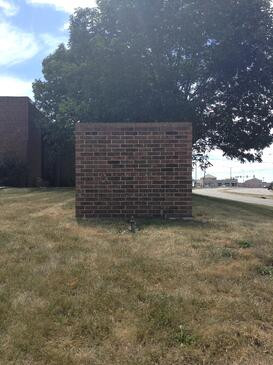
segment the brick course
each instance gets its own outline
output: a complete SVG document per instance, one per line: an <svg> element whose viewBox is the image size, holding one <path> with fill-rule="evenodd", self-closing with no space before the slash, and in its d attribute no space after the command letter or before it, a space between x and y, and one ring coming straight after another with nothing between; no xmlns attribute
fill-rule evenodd
<svg viewBox="0 0 273 365"><path fill-rule="evenodd" d="M37 110L32 104L28 97L0 97L0 159L15 159L27 165L29 173L28 180L30 185L34 185L37 178L41 177L41 134L39 128L37 128L36 121L39 118L39 114Z"/></svg>
<svg viewBox="0 0 273 365"><path fill-rule="evenodd" d="M105 217L190 217L192 213L192 125L188 123L90 123L86 124L78 123L76 130L76 215L80 218Z"/></svg>

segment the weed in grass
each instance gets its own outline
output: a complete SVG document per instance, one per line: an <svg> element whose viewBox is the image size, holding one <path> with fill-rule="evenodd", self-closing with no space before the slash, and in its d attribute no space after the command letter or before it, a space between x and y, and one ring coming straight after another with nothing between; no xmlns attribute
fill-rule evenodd
<svg viewBox="0 0 273 365"><path fill-rule="evenodd" d="M149 315L147 319L149 323L149 327L155 331L156 331L162 328L172 327L174 314L173 307L173 302L172 298L162 294L158 295L148 296L149 309L147 314Z"/></svg>
<svg viewBox="0 0 273 365"><path fill-rule="evenodd" d="M232 249L227 247L210 247L208 252L205 253L208 259L212 259L214 261L219 261L227 259L235 259L237 256L238 255L235 250Z"/></svg>
<svg viewBox="0 0 273 365"><path fill-rule="evenodd" d="M203 247L201 245L197 243L193 243L192 246L193 249L196 250L200 249L200 247Z"/></svg>
<svg viewBox="0 0 273 365"><path fill-rule="evenodd" d="M9 243L11 239L10 234L9 234L5 232L0 232L0 245L5 245Z"/></svg>
<svg viewBox="0 0 273 365"><path fill-rule="evenodd" d="M196 337L189 332L184 325L180 325L179 328L177 335L175 337L175 341L181 345L191 345L195 343L196 341Z"/></svg>
<svg viewBox="0 0 273 365"><path fill-rule="evenodd" d="M226 247L222 249L221 252L221 257L226 258L235 258L236 256L236 255L235 251L229 248Z"/></svg>
<svg viewBox="0 0 273 365"><path fill-rule="evenodd" d="M273 266L263 266L258 268L258 273L263 276L268 276L273 277Z"/></svg>
<svg viewBox="0 0 273 365"><path fill-rule="evenodd" d="M239 247L243 249L246 249L254 247L253 243L249 241L245 240L242 240L238 242Z"/></svg>

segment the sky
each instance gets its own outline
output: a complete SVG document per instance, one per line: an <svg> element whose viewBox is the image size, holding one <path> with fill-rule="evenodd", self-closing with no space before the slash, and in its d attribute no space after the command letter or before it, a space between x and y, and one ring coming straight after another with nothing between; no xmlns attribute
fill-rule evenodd
<svg viewBox="0 0 273 365"><path fill-rule="evenodd" d="M28 96L33 98L32 89L32 83L34 80L42 77L42 60L48 55L53 52L60 43L66 43L68 39L68 31L69 17L77 7L90 7L95 6L95 0L0 0L0 96ZM220 150L210 153L210 162L214 165L207 172L220 178L225 178L231 176L241 176L240 181L255 176L266 181L273 181L273 146L264 151L263 163L245 164L241 164L235 160L232 161L225 158ZM203 172L198 168L198 177L203 176Z"/></svg>

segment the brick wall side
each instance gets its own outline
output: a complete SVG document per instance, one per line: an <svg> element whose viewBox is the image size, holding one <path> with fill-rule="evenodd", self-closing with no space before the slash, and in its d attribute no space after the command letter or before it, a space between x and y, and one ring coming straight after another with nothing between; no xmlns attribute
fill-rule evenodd
<svg viewBox="0 0 273 365"><path fill-rule="evenodd" d="M27 117L28 111L28 98L15 98L1 97L0 100L0 159L8 158L14 157L19 159L26 164L27 161L27 151L28 129Z"/></svg>
<svg viewBox="0 0 273 365"><path fill-rule="evenodd" d="M174 217L190 217L192 213L192 127L190 123L158 123L118 124L111 123L95 124L78 124L76 130L76 215L80 218L103 217L157 217L161 216Z"/></svg>
<svg viewBox="0 0 273 365"><path fill-rule="evenodd" d="M14 158L19 161L25 163L29 172L28 182L30 186L36 183L38 177L41 177L41 134L36 122L39 116L39 112L31 103L29 97L0 97L0 160L7 158Z"/></svg>

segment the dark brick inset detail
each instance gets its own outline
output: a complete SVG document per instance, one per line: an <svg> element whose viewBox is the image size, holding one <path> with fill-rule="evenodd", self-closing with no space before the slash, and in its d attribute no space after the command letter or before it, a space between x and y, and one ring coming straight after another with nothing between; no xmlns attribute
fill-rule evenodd
<svg viewBox="0 0 273 365"><path fill-rule="evenodd" d="M86 124L78 123L76 130L76 217L81 218L104 217L127 217L131 216L140 217L191 217L192 213L192 127L191 123L90 123Z"/></svg>

